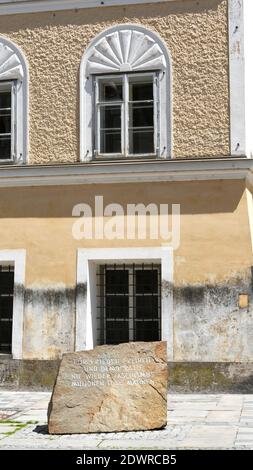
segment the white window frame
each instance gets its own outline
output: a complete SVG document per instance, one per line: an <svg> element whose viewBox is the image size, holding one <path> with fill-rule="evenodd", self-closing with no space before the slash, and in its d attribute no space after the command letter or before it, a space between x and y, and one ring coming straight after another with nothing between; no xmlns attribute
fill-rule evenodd
<svg viewBox="0 0 253 470"><path fill-rule="evenodd" d="M13 137L11 158L7 160L0 160L0 165L4 163L22 164L28 162L28 111L29 107L28 96L28 66L25 57L19 48L13 43L4 37L0 35L0 87L6 86L6 83L12 83L13 101L13 120L12 127Z"/></svg>
<svg viewBox="0 0 253 470"><path fill-rule="evenodd" d="M160 100L159 83L160 73L155 71L139 73L131 73L112 75L97 75L93 77L94 84L93 85L95 90L94 94L93 121L95 130L94 137L94 143L93 154L94 158L103 159L110 158L134 158L155 157L159 155L160 151ZM129 80L133 77L137 77L141 79L143 77L152 77L153 83L153 99L154 145L154 152L151 153L135 154L129 152ZM101 107L106 105L111 106L121 106L121 153L102 153L100 147L100 113ZM123 97L122 101L100 102L99 97L99 82L116 78L122 80Z"/></svg>
<svg viewBox="0 0 253 470"><path fill-rule="evenodd" d="M17 129L16 114L17 105L16 102L16 82L14 81L1 81L0 84L0 93L3 92L10 91L11 95L11 131L10 135L11 139L11 149L10 158L6 159L1 159L0 157L0 164L12 162L15 158L17 141L16 143L16 127ZM1 136L5 134L0 134L0 136Z"/></svg>
<svg viewBox="0 0 253 470"><path fill-rule="evenodd" d="M167 159L172 158L172 150L173 146L172 137L173 134L172 129L173 100L172 93L172 61L168 50L165 44L158 34L153 31L148 29L141 25L125 23L114 26L104 31L92 40L82 57L80 69L80 161L87 162L94 160L94 128L95 124L93 116L94 102L94 76L104 76L112 74L142 74L155 72L159 72L159 80L157 85L159 89L159 110L157 134L159 131L159 144L157 153L152 158ZM127 63L123 59L118 66L118 70L111 70L110 65L110 61L106 56L106 48L103 48L104 58L101 52L97 53L97 49L104 42L113 38L117 41L117 37L121 34L136 34L136 38L142 36L147 46L147 52L151 44L155 45L160 52L160 61L147 60L147 65L142 65L141 69L135 69L135 65ZM145 158L145 155L134 155L135 159ZM92 62L93 67L91 68L91 59L96 56L96 60ZM132 159L129 155L127 158Z"/></svg>
<svg viewBox="0 0 253 470"><path fill-rule="evenodd" d="M97 288L96 284L97 264L134 263L152 263L161 265L161 339L167 342L167 352L169 361L173 361L173 346L174 342L173 325L173 294L172 290L173 280L173 248L166 246L162 247L112 248L81 248L77 250L77 285L76 308L75 343L75 351L88 350L92 349L96 346L97 328L96 320L97 314Z"/></svg>
<svg viewBox="0 0 253 470"><path fill-rule="evenodd" d="M0 263L9 264L14 266L14 283L13 306L12 340L12 359L22 359L23 351L23 340L24 318L24 302L25 280L25 274L26 252L25 248L18 250L0 250Z"/></svg>

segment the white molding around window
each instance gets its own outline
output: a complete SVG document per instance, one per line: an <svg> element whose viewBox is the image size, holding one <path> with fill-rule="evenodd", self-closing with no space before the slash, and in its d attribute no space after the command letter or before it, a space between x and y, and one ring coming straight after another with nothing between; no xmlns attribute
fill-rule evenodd
<svg viewBox="0 0 253 470"><path fill-rule="evenodd" d="M0 4L2 4L0 8L0 15L15 14L19 13L22 14L33 12L53 11L64 10L78 9L87 8L103 8L113 6L130 5L137 4L158 3L174 1L182 1L180 0L102 0L104 1L98 0L8 0L0 0Z"/></svg>
<svg viewBox="0 0 253 470"><path fill-rule="evenodd" d="M96 267L98 263L106 263L111 262L116 263L133 262L137 263L147 261L161 264L161 282L162 286L161 297L161 328L162 340L167 341L168 360L173 361L173 294L172 290L173 280L173 249L169 247L166 246L162 247L146 247L116 248L80 248L77 252L77 286L76 309L75 346L76 351L93 349L96 344L96 317L97 313L96 304Z"/></svg>
<svg viewBox="0 0 253 470"><path fill-rule="evenodd" d="M12 120L13 119L12 154L9 161L17 164L22 163L26 163L28 160L28 66L23 54L17 46L9 40L2 36L0 36L0 84L1 86L7 82L11 82L13 85L13 99L14 103Z"/></svg>
<svg viewBox="0 0 253 470"><path fill-rule="evenodd" d="M236 0L229 0L228 5L228 18L229 40L229 71L230 93L230 146L231 155L238 156L242 156L246 155L245 114L245 77L244 38L243 4L243 2ZM250 83L250 87L252 88L252 83ZM251 49L251 44L249 46Z"/></svg>
<svg viewBox="0 0 253 470"><path fill-rule="evenodd" d="M14 285L13 308L13 315L12 338L12 355L13 359L22 359L23 340L24 318L24 301L25 279L25 270L26 254L26 250L22 249L17 250L0 250L0 263L8 263L14 265Z"/></svg>
<svg viewBox="0 0 253 470"><path fill-rule="evenodd" d="M94 153L93 137L94 123L93 117L94 94L94 77L99 75L147 72L157 71L159 74L159 118L158 126L160 131L159 140L159 158L171 158L172 150L172 84L171 61L169 53L166 46L158 34L142 26L135 24L121 24L112 27L104 31L94 38L86 50L81 61L80 74L80 160L86 162L92 160Z"/></svg>

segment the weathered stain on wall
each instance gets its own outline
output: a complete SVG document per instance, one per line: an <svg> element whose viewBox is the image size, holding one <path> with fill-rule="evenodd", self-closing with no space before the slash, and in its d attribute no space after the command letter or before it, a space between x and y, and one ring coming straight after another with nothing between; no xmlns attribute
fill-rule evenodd
<svg viewBox="0 0 253 470"><path fill-rule="evenodd" d="M200 2L191 0L182 1L120 7L77 10L21 15L0 16L0 30L1 34L14 41L23 51L28 60L30 73L30 150L29 163L36 164L55 162L76 162L79 158L79 66L84 51L89 43L98 33L112 25L120 23L139 23L157 32L165 42L171 54L173 69L173 156L181 157L226 156L230 154L229 141L229 107L227 21L227 0L204 0Z"/></svg>
<svg viewBox="0 0 253 470"><path fill-rule="evenodd" d="M34 285L25 289L25 316L24 329L23 350L24 352L23 359L57 359L64 353L74 350L75 305L76 293L76 289L63 286L51 285L47 286Z"/></svg>
<svg viewBox="0 0 253 470"><path fill-rule="evenodd" d="M206 284L181 286L174 289L174 352L176 361L206 361L210 362L223 361L233 361L237 362L244 361L252 361L253 355L253 301L252 282L249 269L244 278L240 276L224 280L224 282L210 285ZM250 304L248 308L239 309L239 293L249 293Z"/></svg>

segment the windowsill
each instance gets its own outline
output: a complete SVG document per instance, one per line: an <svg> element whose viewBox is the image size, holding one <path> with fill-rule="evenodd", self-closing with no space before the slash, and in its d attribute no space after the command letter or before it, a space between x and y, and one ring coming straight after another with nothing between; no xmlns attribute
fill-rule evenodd
<svg viewBox="0 0 253 470"><path fill-rule="evenodd" d="M10 353L11 354L7 353L0 353L0 360L3 359L12 359L13 357L14 356Z"/></svg>
<svg viewBox="0 0 253 470"><path fill-rule="evenodd" d="M1 160L0 158L0 165L11 165L16 163L15 161L11 159L7 160Z"/></svg>
<svg viewBox="0 0 253 470"><path fill-rule="evenodd" d="M125 157L120 155L114 156L99 156L95 157L93 156L89 163L93 163L100 162L98 163L105 162L111 162L115 163L120 162L118 163L124 162L128 162L139 161L137 162L144 161L158 161L163 160L165 159L161 157L157 157L157 155L150 155L144 154L139 156L135 155Z"/></svg>

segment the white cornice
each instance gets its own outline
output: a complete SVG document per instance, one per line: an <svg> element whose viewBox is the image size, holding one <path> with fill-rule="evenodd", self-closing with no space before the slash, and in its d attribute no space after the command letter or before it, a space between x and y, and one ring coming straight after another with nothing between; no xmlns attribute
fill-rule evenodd
<svg viewBox="0 0 253 470"><path fill-rule="evenodd" d="M247 179L253 170L253 160L244 158L234 158L224 159L196 160L144 161L120 162L107 162L83 164L74 164L26 166L10 166L0 167L0 187L44 186L58 185L103 184L141 182L186 181L227 179Z"/></svg>
<svg viewBox="0 0 253 470"><path fill-rule="evenodd" d="M100 7L102 8L110 6L130 5L134 4L155 3L172 1L176 0L101 0L55 0L12 0L8 1L4 0L0 0L0 15L24 13L64 10L76 9Z"/></svg>

